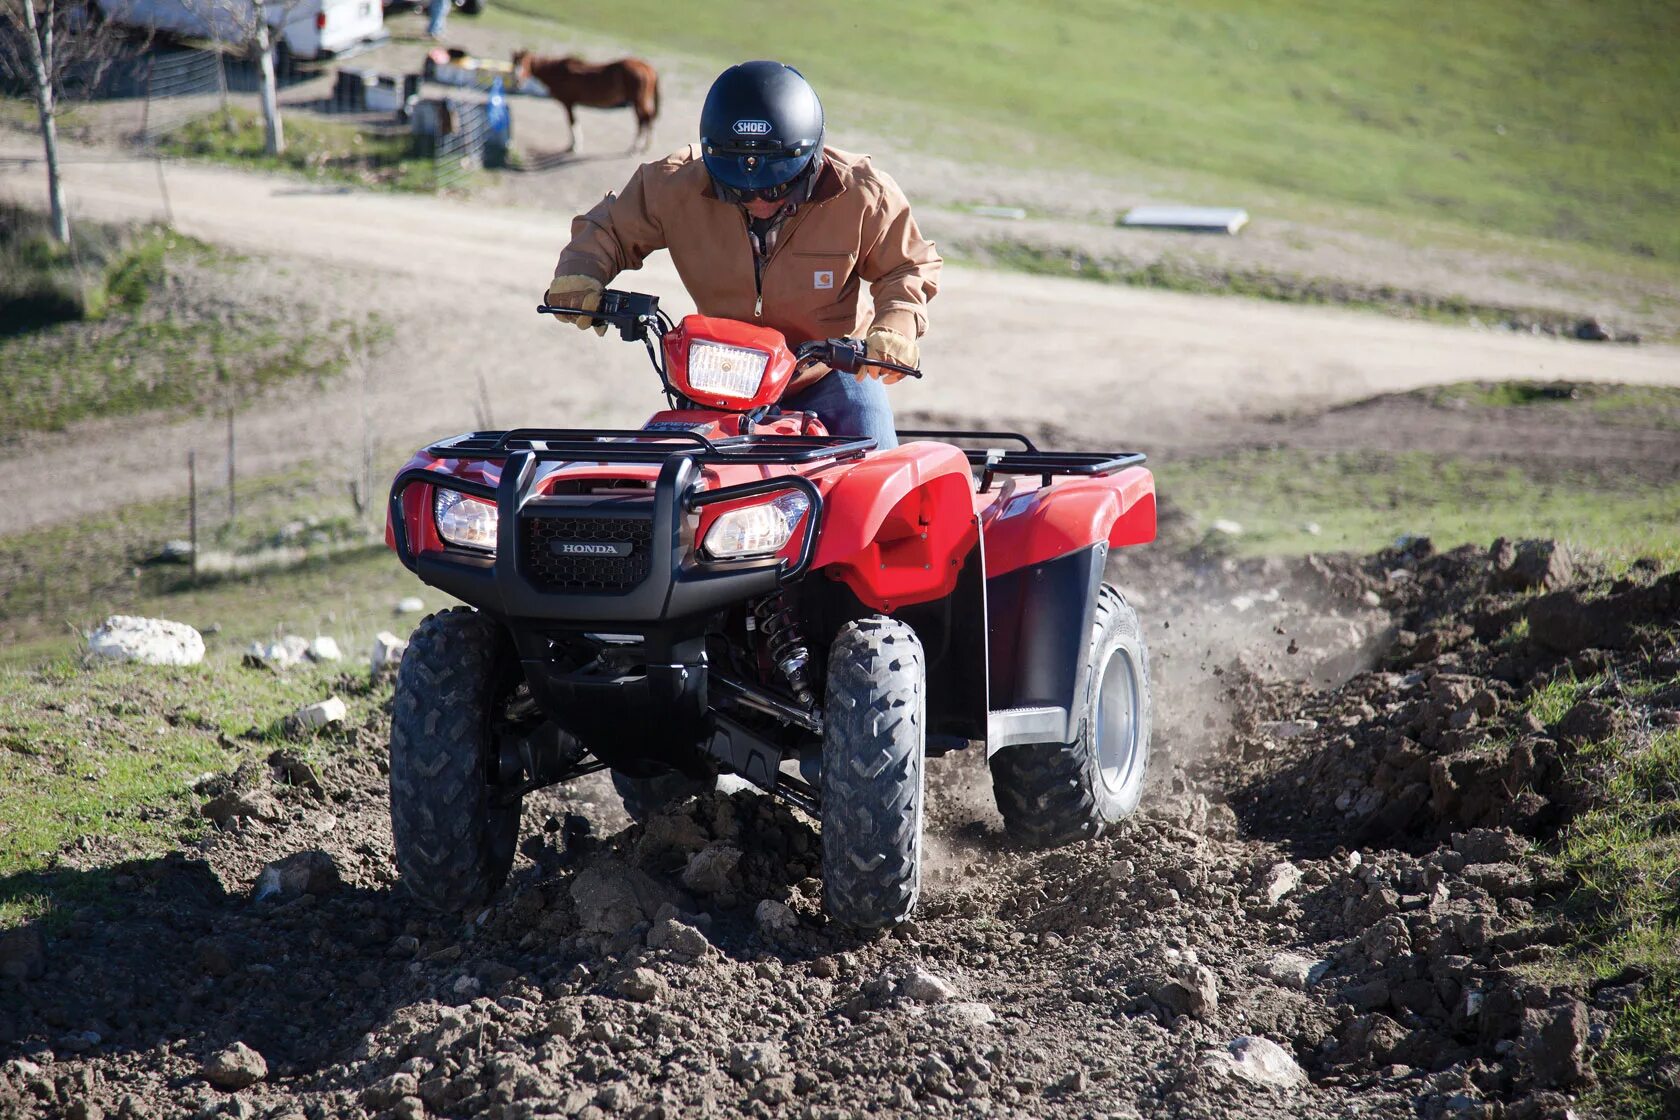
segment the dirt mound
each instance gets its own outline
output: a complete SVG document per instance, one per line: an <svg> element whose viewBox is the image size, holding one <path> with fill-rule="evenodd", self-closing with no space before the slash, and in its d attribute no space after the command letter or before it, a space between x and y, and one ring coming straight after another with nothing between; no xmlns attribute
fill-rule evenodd
<svg viewBox="0 0 1680 1120"><path fill-rule="evenodd" d="M1153 786L1140 816L1103 838L1054 852L1022 851L1004 842L982 758L958 752L929 765L931 850L922 909L892 935L862 940L823 916L815 825L763 796L710 794L629 827L603 779L531 799L514 876L492 907L456 920L420 911L394 881L385 799L384 718L328 736L310 764L288 750L200 786L222 823L210 840L159 859L112 864L96 851L68 850L40 885L63 901L53 915L0 938L0 1114L241 1117L945 1115L1128 1116L1552 1115L1588 1084L1613 1005L1527 968L1564 935L1551 906L1566 885L1532 848L1584 808L1586 743L1651 726L1677 704L1672 628L1680 578L1642 569L1613 580L1538 542L1438 554L1418 541L1376 556L1238 562L1199 548L1115 566L1149 621L1161 719Z"/></svg>

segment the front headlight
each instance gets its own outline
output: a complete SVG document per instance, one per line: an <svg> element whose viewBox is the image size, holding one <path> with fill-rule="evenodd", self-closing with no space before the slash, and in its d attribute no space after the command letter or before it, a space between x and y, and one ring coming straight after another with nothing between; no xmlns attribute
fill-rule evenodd
<svg viewBox="0 0 1680 1120"><path fill-rule="evenodd" d="M766 502L730 510L720 515L705 534L703 550L714 559L737 559L775 555L787 544L801 519L809 512L810 500L799 491L788 491Z"/></svg>
<svg viewBox="0 0 1680 1120"><path fill-rule="evenodd" d="M469 496L458 491L439 487L434 502L434 513L439 535L448 543L457 546L492 552L496 549L498 525L498 507L485 500Z"/></svg>
<svg viewBox="0 0 1680 1120"><path fill-rule="evenodd" d="M696 391L745 400L749 400L757 393L770 356L768 352L695 339L689 345L687 377L690 387Z"/></svg>

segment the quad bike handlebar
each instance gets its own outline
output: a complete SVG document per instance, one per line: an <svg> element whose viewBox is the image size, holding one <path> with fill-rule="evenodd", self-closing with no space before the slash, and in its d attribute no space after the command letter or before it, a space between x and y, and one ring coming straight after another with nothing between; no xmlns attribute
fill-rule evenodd
<svg viewBox="0 0 1680 1120"><path fill-rule="evenodd" d="M595 310L541 304L537 308L538 313L586 318L616 328L625 341L641 341L649 344L650 357L657 352L653 343L675 327L670 317L659 308L657 296L607 289L602 292L598 306ZM898 363L869 357L864 340L847 337L804 342L793 349L798 369L819 361L837 372L856 374L865 366L874 366L919 380L923 375L920 369ZM667 382L664 371L655 356L655 367Z"/></svg>

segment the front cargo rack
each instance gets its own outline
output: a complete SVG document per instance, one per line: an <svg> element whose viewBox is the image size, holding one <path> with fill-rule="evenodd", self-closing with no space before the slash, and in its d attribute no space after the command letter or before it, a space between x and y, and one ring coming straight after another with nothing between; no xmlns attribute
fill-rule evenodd
<svg viewBox="0 0 1680 1120"><path fill-rule="evenodd" d="M874 439L842 436L743 435L712 439L691 431L676 429L567 429L525 428L502 431L470 432L429 446L426 453L439 458L505 459L519 452L536 452L547 462L570 458L580 461L658 463L678 454L702 461L750 464L807 464L860 457L875 447Z"/></svg>
<svg viewBox="0 0 1680 1120"><path fill-rule="evenodd" d="M1024 434L1006 431L906 429L897 432L902 439L925 439L945 442L964 441L1009 441L1021 444L1020 450L991 447L973 448L961 447L973 468L981 473L980 491L990 490L994 474L1039 475L1043 485L1050 485L1053 478L1060 476L1098 477L1115 474L1124 469L1143 464L1147 456L1140 452L1105 451L1101 452L1042 451Z"/></svg>

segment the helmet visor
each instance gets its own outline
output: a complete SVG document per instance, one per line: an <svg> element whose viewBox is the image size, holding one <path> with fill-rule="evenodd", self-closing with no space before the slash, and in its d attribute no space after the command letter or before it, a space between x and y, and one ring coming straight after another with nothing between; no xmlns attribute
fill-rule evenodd
<svg viewBox="0 0 1680 1120"><path fill-rule="evenodd" d="M810 141L791 146L778 143L730 138L720 142L702 140L702 156L719 196L727 201L738 203L759 199L777 201L792 194L815 163L816 142Z"/></svg>

